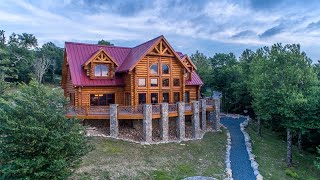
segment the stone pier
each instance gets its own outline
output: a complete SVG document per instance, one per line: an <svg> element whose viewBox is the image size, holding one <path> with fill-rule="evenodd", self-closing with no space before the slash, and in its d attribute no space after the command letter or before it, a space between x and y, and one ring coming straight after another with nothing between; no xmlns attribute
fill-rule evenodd
<svg viewBox="0 0 320 180"><path fill-rule="evenodd" d="M110 136L114 138L117 138L119 133L118 121L117 112L117 106L119 105L115 104L112 104L111 103L109 111L110 109Z"/></svg>
<svg viewBox="0 0 320 180"><path fill-rule="evenodd" d="M192 138L194 139L198 139L200 136L200 127L199 110L199 101L194 101L192 104L192 109L193 113L192 118Z"/></svg>
<svg viewBox="0 0 320 180"><path fill-rule="evenodd" d="M178 116L176 121L177 129L177 136L180 140L184 140L185 138L185 103L183 102L179 102L177 103L178 109Z"/></svg>
<svg viewBox="0 0 320 180"><path fill-rule="evenodd" d="M214 98L214 130L220 130L220 98Z"/></svg>
<svg viewBox="0 0 320 180"><path fill-rule="evenodd" d="M148 104L144 104L143 107L143 136L145 141L148 142L152 142L152 105Z"/></svg>
<svg viewBox="0 0 320 180"><path fill-rule="evenodd" d="M206 101L205 99L201 99L200 101L201 105L201 120L202 130L206 130L207 123L206 108Z"/></svg>
<svg viewBox="0 0 320 180"><path fill-rule="evenodd" d="M168 110L168 103L161 103L161 111L160 128L160 136L162 141L168 141L169 137L169 127Z"/></svg>

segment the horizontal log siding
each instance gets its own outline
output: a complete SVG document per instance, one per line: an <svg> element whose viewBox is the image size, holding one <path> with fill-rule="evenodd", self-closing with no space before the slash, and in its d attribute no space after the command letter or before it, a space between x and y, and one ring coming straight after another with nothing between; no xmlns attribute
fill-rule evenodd
<svg viewBox="0 0 320 180"><path fill-rule="evenodd" d="M90 104L90 94L110 94L114 93L115 95L115 103L121 105L125 104L124 103L124 88L122 87L83 87L79 93L81 97L81 105L84 106L89 106Z"/></svg>
<svg viewBox="0 0 320 180"><path fill-rule="evenodd" d="M147 103L151 103L151 93L158 93L159 102L162 102L163 96L162 98L162 93L166 92L170 92L170 103L173 103L174 99L173 96L173 92L180 92L180 98L182 102L184 99L184 68L179 61L179 60L174 57L161 56L147 55L137 64L133 72L135 77L134 88L135 91L134 96L136 97L134 100L134 104L137 105L139 100L138 99L138 93L146 93L147 95L146 100L147 98ZM150 68L154 63L158 63L158 67L159 75L154 75L150 73ZM138 78L146 78L146 87L138 87ZM162 64L166 64L169 66L170 70L168 75L162 73ZM170 83L169 87L162 87L162 79L169 78ZM158 87L151 87L151 78L158 78ZM173 86L173 79L178 78L180 82L180 86Z"/></svg>
<svg viewBox="0 0 320 180"><path fill-rule="evenodd" d="M190 102L193 101L195 101L199 99L198 96L198 88L200 87L196 86L186 86L185 89L186 93L188 90L190 93Z"/></svg>

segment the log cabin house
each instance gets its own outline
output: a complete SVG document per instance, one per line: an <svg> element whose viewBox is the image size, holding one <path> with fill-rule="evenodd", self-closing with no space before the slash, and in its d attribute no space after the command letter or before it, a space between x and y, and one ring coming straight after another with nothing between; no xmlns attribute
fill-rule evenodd
<svg viewBox="0 0 320 180"><path fill-rule="evenodd" d="M70 109L67 114L68 117L76 116L82 119L108 119L110 112L109 105L114 104L118 104L118 118L127 119L142 119L142 108L141 104L153 104L155 113L160 111L157 105L164 102L169 103L169 116L177 116L177 110L176 103L181 101L186 103L186 111L191 101L198 101L200 98L200 89L203 84L202 80L196 72L197 68L188 56L174 50L168 42L162 35L151 40L132 48L124 47L68 42L65 43L65 49L61 84L64 91L64 95L70 98Z"/></svg>

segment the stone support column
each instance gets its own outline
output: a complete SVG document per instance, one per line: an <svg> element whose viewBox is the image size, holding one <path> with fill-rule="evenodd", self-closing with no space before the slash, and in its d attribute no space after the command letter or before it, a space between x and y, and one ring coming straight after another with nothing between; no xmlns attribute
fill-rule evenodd
<svg viewBox="0 0 320 180"><path fill-rule="evenodd" d="M146 104L144 104L143 107L143 136L145 141L148 142L152 142L152 105Z"/></svg>
<svg viewBox="0 0 320 180"><path fill-rule="evenodd" d="M215 98L214 101L214 129L216 130L220 130L220 98Z"/></svg>
<svg viewBox="0 0 320 180"><path fill-rule="evenodd" d="M168 112L168 103L161 103L161 111L160 128L160 134L162 141L168 141L169 137L169 129Z"/></svg>
<svg viewBox="0 0 320 180"><path fill-rule="evenodd" d="M194 139L198 139L200 136L200 127L199 110L199 101L194 101L192 104L192 112L193 110L192 119L192 138Z"/></svg>
<svg viewBox="0 0 320 180"><path fill-rule="evenodd" d="M177 137L181 140L185 139L185 103L183 102L179 102L177 103L178 109L178 116L176 121L177 129Z"/></svg>
<svg viewBox="0 0 320 180"><path fill-rule="evenodd" d="M200 100L201 104L201 120L202 130L206 130L207 121L206 110L206 100L204 99L202 99Z"/></svg>
<svg viewBox="0 0 320 180"><path fill-rule="evenodd" d="M110 136L114 138L117 138L119 133L118 121L117 114L118 116L117 109L118 104L111 104L110 107L110 132Z"/></svg>

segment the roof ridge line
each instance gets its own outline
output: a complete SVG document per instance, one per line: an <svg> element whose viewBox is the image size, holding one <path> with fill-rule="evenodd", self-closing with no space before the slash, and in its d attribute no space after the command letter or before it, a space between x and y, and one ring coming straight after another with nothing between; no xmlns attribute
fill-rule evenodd
<svg viewBox="0 0 320 180"><path fill-rule="evenodd" d="M145 42L134 47L132 49L140 46L150 42L151 41L152 41L161 37L163 37L163 35L161 35L157 37Z"/></svg>
<svg viewBox="0 0 320 180"><path fill-rule="evenodd" d="M102 47L115 48L120 48L133 49L131 47L117 46L106 45L92 44L87 43L75 42L66 41L65 44L72 44L85 45Z"/></svg>

